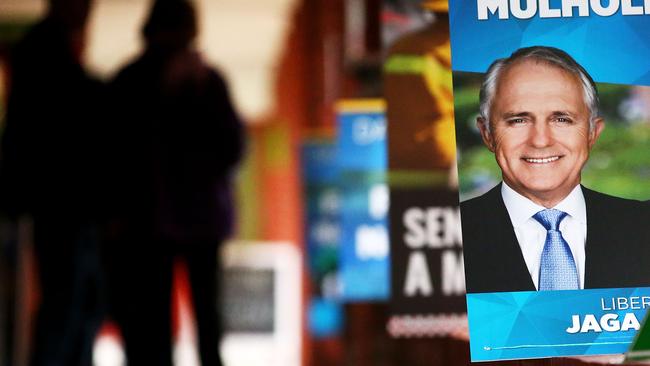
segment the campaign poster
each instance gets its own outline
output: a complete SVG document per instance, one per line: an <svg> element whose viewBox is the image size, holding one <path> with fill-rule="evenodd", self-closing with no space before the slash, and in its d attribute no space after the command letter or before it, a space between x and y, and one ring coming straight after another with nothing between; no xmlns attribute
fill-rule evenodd
<svg viewBox="0 0 650 366"><path fill-rule="evenodd" d="M631 0L618 1L556 0L524 1L490 0L450 0L450 24L459 181L471 359L477 361L583 355L622 354L628 350L650 304L650 268L645 260L650 254L650 183L650 62L650 3Z"/></svg>
<svg viewBox="0 0 650 366"><path fill-rule="evenodd" d="M343 324L343 312L340 296L338 289L339 252L341 227L341 207L337 146L335 139L315 138L306 140L302 145L301 152L301 157L304 186L303 190L305 206L304 212L305 228L305 239L307 247L307 263L311 281L311 290L308 314L309 324L308 328L312 336L316 338L325 338L335 336L341 332Z"/></svg>
<svg viewBox="0 0 650 366"><path fill-rule="evenodd" d="M391 294L390 304L391 316L386 327L392 337L431 337L462 333L467 328L463 261L455 161L456 153L447 3L439 1L403 0L385 0L382 18L386 53L383 69L383 90L387 106L389 179L390 191Z"/></svg>
<svg viewBox="0 0 650 366"><path fill-rule="evenodd" d="M337 164L339 171L339 178L341 213L341 245L339 251L339 285L342 299L347 302L361 302L386 301L389 296L389 239L387 217L389 202L389 194L386 182L386 133L385 106L382 99L349 99L339 101L336 106L338 127L337 150Z"/></svg>
<svg viewBox="0 0 650 366"><path fill-rule="evenodd" d="M457 191L444 188L414 187L393 187L391 193L391 317L387 326L389 333L395 337L421 337L444 336L458 332L466 328L465 303L465 285L459 212Z"/></svg>

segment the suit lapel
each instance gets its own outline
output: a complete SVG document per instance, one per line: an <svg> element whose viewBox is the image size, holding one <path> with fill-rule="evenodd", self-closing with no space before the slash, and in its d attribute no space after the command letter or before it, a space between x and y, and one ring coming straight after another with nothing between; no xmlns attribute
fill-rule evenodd
<svg viewBox="0 0 650 366"><path fill-rule="evenodd" d="M587 219L587 234L585 248L585 288L597 288L606 286L609 279L607 275L608 271L604 271L598 266L609 262L607 247L607 243L612 243L616 241L610 237L612 235L606 214L608 208L602 206L597 198L592 191L581 186L585 200Z"/></svg>
<svg viewBox="0 0 650 366"><path fill-rule="evenodd" d="M512 291L536 291L535 287L527 267L511 221L501 194L501 184L491 191L491 205L496 208L494 212L495 217L493 222L506 223L506 225L493 225L488 229L493 231L489 237L496 238L495 242L496 248L495 253L498 253L500 266L503 266L504 281L507 281L509 287L513 289Z"/></svg>

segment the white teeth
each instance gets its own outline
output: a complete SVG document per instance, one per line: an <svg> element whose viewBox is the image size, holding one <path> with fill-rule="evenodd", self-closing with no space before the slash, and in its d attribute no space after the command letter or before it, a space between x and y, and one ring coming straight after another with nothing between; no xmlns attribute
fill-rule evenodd
<svg viewBox="0 0 650 366"><path fill-rule="evenodd" d="M542 164L549 163L555 161L559 159L559 156L552 156L554 157L542 158L524 158L527 162L532 163Z"/></svg>

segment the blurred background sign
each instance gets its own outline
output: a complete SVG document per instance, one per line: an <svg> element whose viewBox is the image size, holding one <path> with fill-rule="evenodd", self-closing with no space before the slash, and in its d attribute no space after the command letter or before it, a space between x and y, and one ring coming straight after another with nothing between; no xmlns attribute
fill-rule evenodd
<svg viewBox="0 0 650 366"><path fill-rule="evenodd" d="M388 191L385 181L386 159L386 125L384 113L385 109L383 99L350 99L337 102L338 128L338 164L340 171L341 203L341 228L340 273L342 297L345 301L356 302L379 301L386 300L389 295L389 238L387 224L388 202Z"/></svg>
<svg viewBox="0 0 650 366"><path fill-rule="evenodd" d="M221 251L223 267L221 297L222 321L224 325L224 335L221 345L222 356L225 364L233 366L244 365L296 366L301 364L302 343L300 318L295 316L301 310L301 257L295 246L289 243L266 242L244 243L233 242L224 246Z"/></svg>
<svg viewBox="0 0 650 366"><path fill-rule="evenodd" d="M458 193L456 187L453 101L448 18L444 2L405 0L384 0L384 27L387 52L383 67L384 85L384 96L387 106L388 157L390 193L391 293L390 303L391 315L386 328L393 337L420 337L443 336L461 331L466 328L464 272L458 208Z"/></svg>
<svg viewBox="0 0 650 366"><path fill-rule="evenodd" d="M338 282L338 254L340 239L340 221L341 209L340 190L338 184L337 147L334 139L312 139L302 144L301 156L304 187L303 187L305 226L305 235L308 269L310 274L311 286L308 314L309 323L308 328L311 334L317 338L325 338L339 335L342 329L342 323L343 311L340 302L340 296Z"/></svg>
<svg viewBox="0 0 650 366"><path fill-rule="evenodd" d="M443 187L437 188L422 187L418 188L391 188L391 307L393 316L388 325L389 332L394 336L438 336L450 334L466 327L465 284L459 211L457 191Z"/></svg>

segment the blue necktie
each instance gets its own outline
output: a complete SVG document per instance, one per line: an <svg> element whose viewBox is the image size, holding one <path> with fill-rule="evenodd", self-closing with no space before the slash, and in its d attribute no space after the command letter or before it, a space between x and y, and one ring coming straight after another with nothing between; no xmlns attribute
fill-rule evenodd
<svg viewBox="0 0 650 366"><path fill-rule="evenodd" d="M579 289L579 280L575 262L568 244L559 230L559 224L567 215L568 213L554 209L546 209L536 213L533 218L539 222L547 231L545 242L541 258L538 287L540 291L551 290L568 290Z"/></svg>

